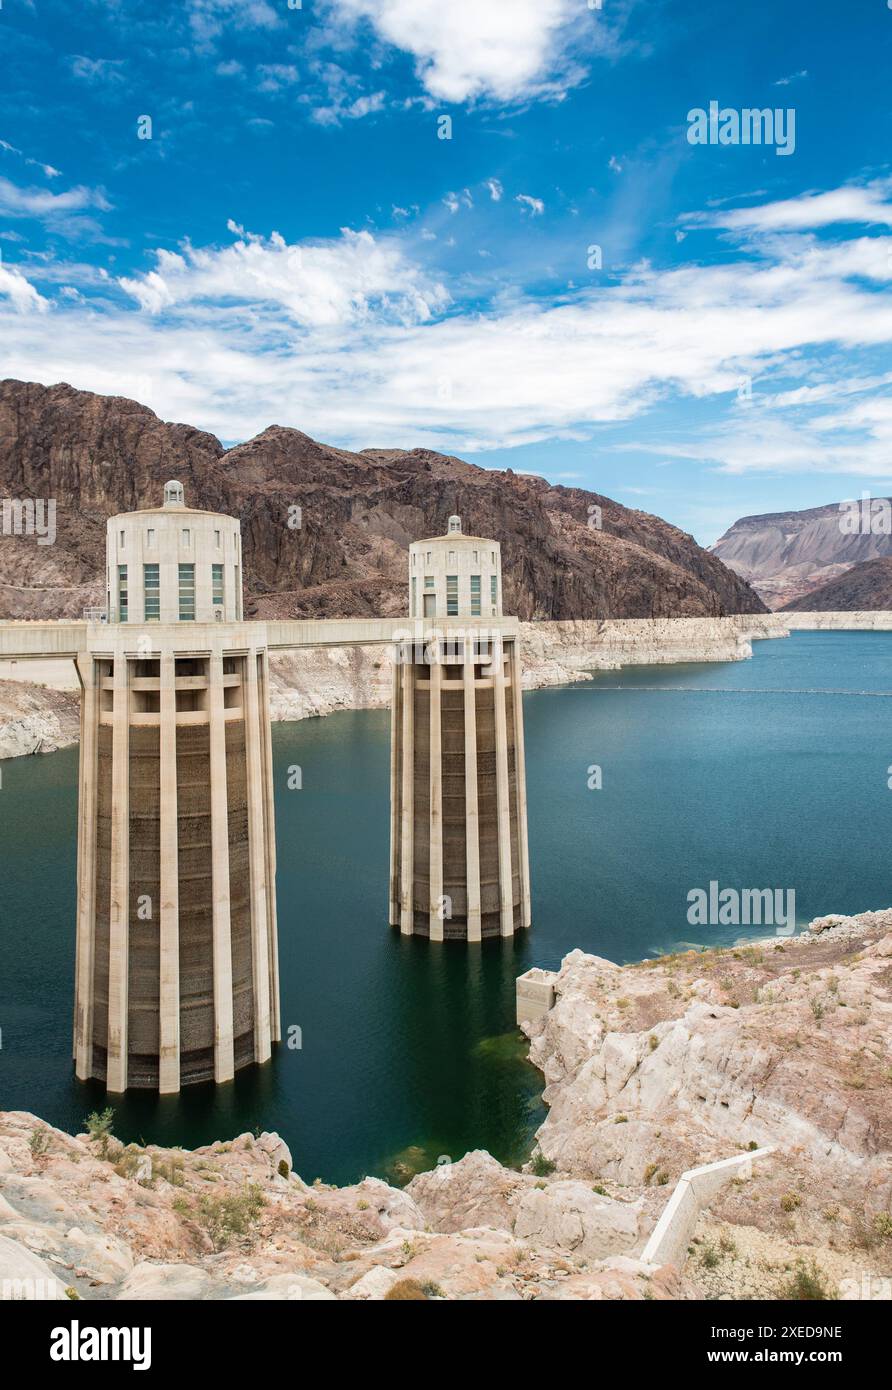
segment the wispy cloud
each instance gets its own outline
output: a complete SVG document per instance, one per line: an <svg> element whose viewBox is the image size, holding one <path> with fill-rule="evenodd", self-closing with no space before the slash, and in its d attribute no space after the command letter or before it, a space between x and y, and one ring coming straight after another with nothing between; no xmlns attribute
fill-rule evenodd
<svg viewBox="0 0 892 1390"><path fill-rule="evenodd" d="M90 84L119 84L125 81L125 61L120 59L93 58L81 55L73 55L70 61L71 69L74 76Z"/></svg>
<svg viewBox="0 0 892 1390"><path fill-rule="evenodd" d="M865 185L851 184L831 191L806 193L790 199L742 208L723 208L716 210L682 214L680 221L689 226L721 228L739 232L752 230L761 232L817 229L834 224L847 223L892 226L892 181L879 180Z"/></svg>
<svg viewBox="0 0 892 1390"><path fill-rule="evenodd" d="M17 283L18 310L0 308L0 355L17 374L108 390L115 370L153 378L154 407L169 417L190 419L228 438L242 438L276 419L328 437L359 445L382 439L462 450L585 437L594 426L641 419L662 402L711 399L724 424L646 446L664 459L688 458L725 472L826 470L888 475L892 430L888 369L863 365L887 355L892 341L892 301L875 288L892 284L892 235L855 236L823 243L798 231L777 233L771 204L763 207L766 234L744 229L741 248L712 265L633 266L609 284L574 289L553 300L495 289L484 303L476 281L463 301L461 281L451 286L424 267L430 246L416 227L385 238L349 231L327 241L288 243L281 236L254 237L232 223L233 244L156 252L154 269L120 279L120 301L104 308L56 301L52 315L28 312L28 291ZM737 400L743 377L754 382L751 402Z"/></svg>

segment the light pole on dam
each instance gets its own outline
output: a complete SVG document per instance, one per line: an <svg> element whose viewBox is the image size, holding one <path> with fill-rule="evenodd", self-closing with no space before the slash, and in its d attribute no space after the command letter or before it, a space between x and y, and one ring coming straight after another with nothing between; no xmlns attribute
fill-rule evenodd
<svg viewBox="0 0 892 1390"><path fill-rule="evenodd" d="M388 645L394 654L391 802L390 922L403 932L440 940L506 936L530 924L530 908L518 621L502 615L500 551L496 541L463 535L458 517L451 518L448 534L410 546L410 625L405 618L243 621L243 563L238 519L187 507L181 483L168 482L162 505L108 519L105 620L0 623L0 660L74 659L81 686L76 952L73 1054L77 1078L101 1080L112 1094L138 1087L171 1094L192 1083L230 1081L242 1067L267 1061L281 1036L275 880L276 861L269 691L269 652L321 646Z"/></svg>

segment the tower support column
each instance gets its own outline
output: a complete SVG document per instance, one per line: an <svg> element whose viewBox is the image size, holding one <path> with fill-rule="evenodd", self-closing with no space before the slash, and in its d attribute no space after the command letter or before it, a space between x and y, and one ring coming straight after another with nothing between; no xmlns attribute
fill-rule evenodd
<svg viewBox="0 0 892 1390"><path fill-rule="evenodd" d="M527 798L520 648L520 639L517 635L509 646L510 659L509 666L513 703L513 714L517 801L517 844L521 897L521 924L524 929L531 926L531 903L527 811Z"/></svg>
<svg viewBox="0 0 892 1390"><path fill-rule="evenodd" d="M465 760L464 764L465 780L467 934L468 941L480 941L482 936L477 765L477 732L475 678L475 651L473 638L465 637L463 647L463 683Z"/></svg>
<svg viewBox="0 0 892 1390"><path fill-rule="evenodd" d="M246 656L245 707L244 711L247 766L249 864L250 868L252 968L254 995L254 1055L257 1062L267 1061L271 1054L270 1021L268 911L263 802L266 790L262 764L261 719L258 683L258 652L251 648Z"/></svg>
<svg viewBox="0 0 892 1390"><path fill-rule="evenodd" d="M75 1006L74 1015L74 1053L76 1076L82 1081L92 1076L93 1051L95 873L97 784L97 742L99 711L96 664L91 654L77 656L76 667L81 687L79 781Z"/></svg>
<svg viewBox="0 0 892 1390"><path fill-rule="evenodd" d="M442 769L442 653L438 642L434 639L429 645L431 662L430 669L429 709L430 725L429 756L429 939L442 941L444 937L444 911Z"/></svg>
<svg viewBox="0 0 892 1390"><path fill-rule="evenodd" d="M402 935L412 935L414 931L414 730L415 668L412 659L413 653L410 645L403 648L400 676L402 687L402 712L400 754L401 758L401 835L399 860L400 866L400 926Z"/></svg>
<svg viewBox="0 0 892 1390"><path fill-rule="evenodd" d="M127 1090L129 985L129 665L122 640L116 644L114 658L112 747L112 772L108 1000L107 1090L115 1094Z"/></svg>
<svg viewBox="0 0 892 1390"><path fill-rule="evenodd" d="M234 1075L234 1054L231 937L225 721L222 654L218 644L211 653L208 697L209 709L209 739L211 795L213 978L214 1014L214 1078L217 1083L231 1080Z"/></svg>
<svg viewBox="0 0 892 1390"><path fill-rule="evenodd" d="M176 720L175 656L171 650L160 655L159 804L160 867L159 956L159 1093L174 1093L180 1090L180 1020L179 911Z"/></svg>
<svg viewBox="0 0 892 1390"><path fill-rule="evenodd" d="M261 741L263 800L264 817L263 821L267 894L267 923L268 927L270 1036L271 1042L281 1041L281 1024L278 957L276 883L276 851L274 825L275 809L271 725L269 705L269 653L265 647L259 655L259 685L258 694Z"/></svg>
<svg viewBox="0 0 892 1390"><path fill-rule="evenodd" d="M491 643L493 669L497 807L498 829L499 896L500 932L503 937L514 933L509 774L506 703L507 693L504 668L504 649L500 633L494 636Z"/></svg>

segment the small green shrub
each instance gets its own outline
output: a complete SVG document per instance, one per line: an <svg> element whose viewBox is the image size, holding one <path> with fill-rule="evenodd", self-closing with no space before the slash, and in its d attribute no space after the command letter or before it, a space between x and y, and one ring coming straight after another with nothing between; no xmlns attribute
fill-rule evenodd
<svg viewBox="0 0 892 1390"><path fill-rule="evenodd" d="M112 1137L112 1128L114 1117L114 1110L108 1106L101 1114L94 1111L85 1119L84 1124L91 1142L98 1142L100 1146L100 1157L105 1160L108 1156L109 1141Z"/></svg>
<svg viewBox="0 0 892 1390"><path fill-rule="evenodd" d="M787 1300L808 1301L831 1300L837 1296L830 1284L826 1275L813 1259L808 1262L799 1258L790 1276L781 1286L778 1292L778 1298Z"/></svg>
<svg viewBox="0 0 892 1390"><path fill-rule="evenodd" d="M384 1296L384 1301L426 1301L428 1296L425 1292L424 1286L416 1280L408 1278L396 1282Z"/></svg>
<svg viewBox="0 0 892 1390"><path fill-rule="evenodd" d="M47 1154L49 1147L49 1132L45 1130L36 1129L32 1131L29 1141L29 1146L31 1154L35 1158Z"/></svg>
<svg viewBox="0 0 892 1390"><path fill-rule="evenodd" d="M173 1205L177 1211L190 1217L208 1237L215 1252L219 1252L238 1237L253 1236L266 1202L258 1184L249 1184L242 1193L218 1197L207 1194L202 1195L195 1206L191 1207L181 1198Z"/></svg>

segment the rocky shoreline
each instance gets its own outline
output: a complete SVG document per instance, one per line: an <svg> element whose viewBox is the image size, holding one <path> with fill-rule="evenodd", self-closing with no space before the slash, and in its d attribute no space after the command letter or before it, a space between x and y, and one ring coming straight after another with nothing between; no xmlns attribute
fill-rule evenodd
<svg viewBox="0 0 892 1390"><path fill-rule="evenodd" d="M525 1027L549 1107L531 1161L516 1172L480 1150L416 1176L401 1190L373 1177L343 1189L301 1179L285 1142L277 1134L245 1135L190 1151L126 1144L100 1133L72 1137L23 1112L0 1113L0 1282L24 1280L19 1295L99 1299L466 1299L501 1300L892 1297L892 911L822 919L801 936L661 958L623 967L574 950L555 974L555 1007ZM683 1170L773 1145L751 1177L730 1180L703 1212L678 1264L652 1265L642 1259L645 1245Z"/></svg>

